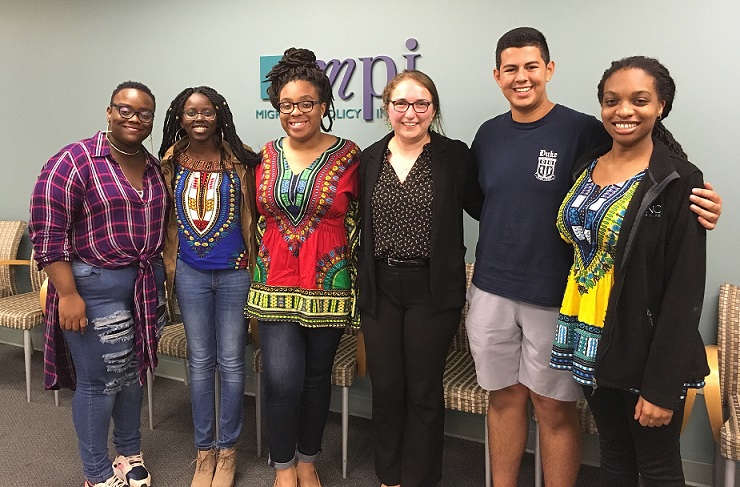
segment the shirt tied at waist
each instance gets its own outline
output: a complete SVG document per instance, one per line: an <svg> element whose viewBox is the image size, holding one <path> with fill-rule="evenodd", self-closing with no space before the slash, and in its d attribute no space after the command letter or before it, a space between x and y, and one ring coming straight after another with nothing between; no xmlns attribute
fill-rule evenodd
<svg viewBox="0 0 740 487"><path fill-rule="evenodd" d="M139 381L142 386L145 382L147 369L154 371L158 363L157 354L158 335L157 322L157 313L158 297L155 274L151 259L145 254L141 254L138 260L138 271L134 286L134 297L135 312L134 317L135 339L134 348L136 355L138 367Z"/></svg>

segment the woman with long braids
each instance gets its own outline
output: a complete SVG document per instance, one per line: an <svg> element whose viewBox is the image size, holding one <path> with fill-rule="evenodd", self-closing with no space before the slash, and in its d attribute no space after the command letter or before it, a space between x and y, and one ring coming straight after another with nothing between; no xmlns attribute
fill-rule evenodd
<svg viewBox="0 0 740 487"><path fill-rule="evenodd" d="M235 446L242 428L247 326L243 313L250 284L249 269L256 256L255 226L256 222L254 169L261 159L243 144L235 130L232 114L226 100L212 88L203 86L184 90L172 101L166 115L160 152L162 170L173 204L168 222L164 256L167 289L170 297L176 292L187 338L193 423L197 455L192 487L231 487L234 483L236 455ZM220 376L220 406L218 436L215 435L215 372L217 368Z"/></svg>
<svg viewBox="0 0 740 487"><path fill-rule="evenodd" d="M639 56L614 61L597 86L603 124L613 141L611 145L582 158L576 166L576 181L558 212L557 225L563 239L574 246L575 256L558 320L551 361L552 367L572 370L574 378L583 388L599 430L601 453L600 484L606 486L637 486L640 476L644 486L684 486L679 440L686 388L701 387L709 370L698 326L703 300L705 280L705 230L692 212L689 199L692 189L703 185L702 173L694 166L662 122L670 113L675 95L675 84L667 69L655 59Z"/></svg>
<svg viewBox="0 0 740 487"><path fill-rule="evenodd" d="M146 371L157 366L157 340L164 321L164 273L161 260L168 200L158 161L141 144L151 133L154 119L155 99L150 89L140 82L128 81L117 85L106 109L108 129L63 148L45 164L33 190L29 228L37 262L49 275L44 355L46 389L73 388L72 415L85 477L85 487L149 487L153 481L141 454L140 417ZM112 420L116 458L111 462L108 453L108 436Z"/></svg>
<svg viewBox="0 0 740 487"><path fill-rule="evenodd" d="M354 256L357 202L359 190L358 169L360 151L354 142L325 133L332 128L333 97L329 79L317 65L315 55L310 50L290 48L267 76L271 105L280 112L280 121L286 135L266 144L262 151L262 164L257 170L257 202L259 214L259 248L253 282L248 299L247 312L258 319L263 361L267 426L270 450L269 464L276 469L275 486L316 487L320 485L314 463L321 450L321 442L329 408L331 388L331 371L335 353L345 327L353 323L355 312L353 292L355 276Z"/></svg>

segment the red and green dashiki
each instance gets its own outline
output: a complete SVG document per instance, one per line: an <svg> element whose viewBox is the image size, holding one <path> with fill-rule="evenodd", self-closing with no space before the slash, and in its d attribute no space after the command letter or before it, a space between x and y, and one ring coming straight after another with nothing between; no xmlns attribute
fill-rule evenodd
<svg viewBox="0 0 740 487"><path fill-rule="evenodd" d="M294 321L309 327L358 325L358 320L355 305L356 248L357 240L357 204L359 196L359 175L358 170L360 151L357 145L349 140L340 139L297 175L289 167L283 151L282 138L267 144L262 151L262 163L257 169L257 208L260 215L258 226L258 239L259 249L246 309L248 315L264 321Z"/></svg>

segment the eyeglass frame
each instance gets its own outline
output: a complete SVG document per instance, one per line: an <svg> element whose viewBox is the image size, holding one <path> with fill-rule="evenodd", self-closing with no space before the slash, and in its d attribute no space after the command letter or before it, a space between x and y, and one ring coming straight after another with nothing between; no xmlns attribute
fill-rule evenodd
<svg viewBox="0 0 740 487"><path fill-rule="evenodd" d="M202 116L206 120L215 120L217 117L217 111L208 109L203 111L195 111L194 109L192 110L196 113L192 116L188 115L186 110L182 112L183 119L196 120L198 116ZM204 113L206 111L212 111L213 113L208 116Z"/></svg>
<svg viewBox="0 0 740 487"><path fill-rule="evenodd" d="M313 111L315 105L319 105L325 102L318 100L303 100L298 102L290 102L286 101L278 103L278 112L285 114L292 114L294 110L297 106L301 113L309 113ZM311 108L304 111L299 105L303 103L311 103ZM287 108L288 103L292 106L290 108L287 112L281 108L284 106Z"/></svg>
<svg viewBox="0 0 740 487"><path fill-rule="evenodd" d="M423 99L410 102L404 99L397 100L391 100L390 103L395 111L399 113L407 113L410 107L413 107L413 111L418 114L421 113L426 113L433 104L433 102L428 100ZM417 110L416 103L420 103L418 102L427 103L426 108L422 111ZM405 110L398 109L396 105L400 103L404 103L408 105Z"/></svg>
<svg viewBox="0 0 740 487"><path fill-rule="evenodd" d="M140 110L134 110L131 106L124 104L120 104L112 103L108 106L116 109L121 117L127 120L131 119L135 115L141 123L151 123L154 118L154 111L146 109ZM133 111L130 116L126 116L121 112L121 108L129 109ZM147 120L142 119L141 115L145 113L145 118L147 113L151 114L151 119Z"/></svg>

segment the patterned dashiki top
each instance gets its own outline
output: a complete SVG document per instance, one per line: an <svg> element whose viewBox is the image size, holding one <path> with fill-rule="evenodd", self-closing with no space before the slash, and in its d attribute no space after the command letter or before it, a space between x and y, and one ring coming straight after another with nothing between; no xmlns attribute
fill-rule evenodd
<svg viewBox="0 0 740 487"><path fill-rule="evenodd" d="M614 277L614 260L620 228L628 205L645 171L640 172L626 181L601 187L593 182L591 175L596 163L595 159L579 177L565 198L559 210L556 224L562 238L574 246L574 261L570 271L558 320L551 357L550 366L557 369L572 370L574 379L581 384L593 387L596 353L603 328Z"/></svg>
<svg viewBox="0 0 740 487"><path fill-rule="evenodd" d="M258 226L258 239L259 249L246 309L248 315L264 321L293 321L307 327L358 325L354 291L356 271L355 252L357 241L357 203L359 195L359 175L358 171L360 151L356 144L348 140L340 139L297 175L291 170L283 152L283 138L266 144L262 152L263 162L257 169L257 208L260 215Z"/></svg>
<svg viewBox="0 0 740 487"><path fill-rule="evenodd" d="M245 244L241 229L239 205L241 200L241 187L238 175L233 169L228 170L218 161L201 161L195 160L182 153L178 157L175 169L174 194L179 243L179 258L195 269L202 270L229 269L246 269L249 263Z"/></svg>

